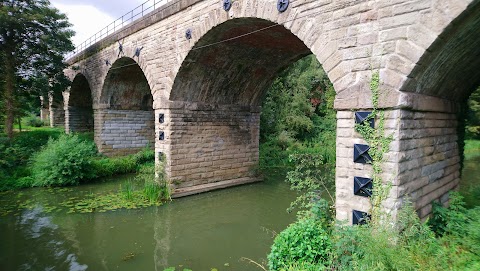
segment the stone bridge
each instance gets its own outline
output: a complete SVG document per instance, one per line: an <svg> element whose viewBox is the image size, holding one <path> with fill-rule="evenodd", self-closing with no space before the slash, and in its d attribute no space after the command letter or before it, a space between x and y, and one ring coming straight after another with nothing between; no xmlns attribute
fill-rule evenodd
<svg viewBox="0 0 480 271"><path fill-rule="evenodd" d="M354 181L364 185L373 172L370 165L354 159L354 148L366 143L354 129L356 112L373 108L369 86L373 69L380 73L380 107L386 110L386 132L395 135L384 165L384 179L393 185L384 207L394 214L408 195L422 219L430 213L432 200L448 201L448 191L458 187L461 164L461 149L457 143L460 124L457 119L462 103L480 83L480 0L289 0L278 4L276 0L240 0L236 1L206 0L172 0L90 46L67 60L70 66L65 72L72 82L71 87L64 93L65 127L67 132L94 131L96 142L100 151L109 155L132 153L148 145L155 147L157 159L163 153L166 157L167 170L176 197L259 180L255 169L259 160L259 120L262 96L280 70L304 56L314 54L326 71L336 90L337 130L336 147L336 201L337 219L358 223L356 216L370 209L369 199L354 191Z"/></svg>

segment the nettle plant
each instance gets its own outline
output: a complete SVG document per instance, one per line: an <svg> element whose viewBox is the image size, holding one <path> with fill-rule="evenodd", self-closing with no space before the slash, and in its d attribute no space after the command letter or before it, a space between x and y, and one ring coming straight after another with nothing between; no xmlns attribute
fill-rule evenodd
<svg viewBox="0 0 480 271"><path fill-rule="evenodd" d="M382 165L384 161L384 156L389 150L389 146L393 139L393 135L385 135L385 111L379 108L379 90L380 80L379 71L374 71L370 83L370 87L372 98L372 103L373 107L372 111L365 121L355 125L355 130L360 134L370 147L369 154L372 159L371 163L373 171L372 176L373 187L371 201L372 206L371 213L371 219L374 223L380 220L382 212L381 203L387 198L391 188L391 182L385 183L384 182L381 176L383 172ZM376 127L372 128L369 123L371 119L375 119Z"/></svg>

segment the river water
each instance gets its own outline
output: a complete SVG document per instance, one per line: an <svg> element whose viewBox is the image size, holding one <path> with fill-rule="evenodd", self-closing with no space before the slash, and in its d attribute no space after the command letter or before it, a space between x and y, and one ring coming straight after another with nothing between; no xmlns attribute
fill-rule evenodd
<svg viewBox="0 0 480 271"><path fill-rule="evenodd" d="M0 204L5 205L13 203L27 207L8 214L4 210L0 217L0 270L161 270L173 266L180 270L187 268L195 270L261 270L244 258L248 258L259 263L265 263L273 238L274 232L279 232L295 219L294 214L288 214L286 210L295 195L281 178L278 179L216 191L174 200L161 206L139 209L89 213L85 214L69 213L62 209L52 211L52 207L68 198L84 193L97 193L114 189L120 181L76 187L72 189L33 189L0 194Z"/></svg>
<svg viewBox="0 0 480 271"><path fill-rule="evenodd" d="M245 257L264 265L272 242L274 233L282 230L295 219L294 215L286 213L286 209L296 196L290 189L280 176L274 180L216 191L174 200L161 206L130 210L121 209L116 211L87 213L87 214L68 213L65 209L51 208L68 199L87 193L100 193L117 189L120 179L99 184L87 185L66 189L31 189L0 194L0 270L160 270L173 266L179 271L186 267L195 271L208 270L238 270L243 271L262 270L245 259ZM480 156L465 161L461 189L470 205L480 204L478 197L480 184ZM24 206L8 214L4 207L9 205Z"/></svg>

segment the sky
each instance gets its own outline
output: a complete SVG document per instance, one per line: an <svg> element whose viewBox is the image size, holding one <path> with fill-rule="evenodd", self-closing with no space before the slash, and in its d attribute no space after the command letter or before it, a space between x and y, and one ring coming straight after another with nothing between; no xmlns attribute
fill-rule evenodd
<svg viewBox="0 0 480 271"><path fill-rule="evenodd" d="M140 5L148 0L51 0L52 5L68 16L69 20L73 25L72 29L76 32L75 36L72 39L75 46L81 43L126 13Z"/></svg>

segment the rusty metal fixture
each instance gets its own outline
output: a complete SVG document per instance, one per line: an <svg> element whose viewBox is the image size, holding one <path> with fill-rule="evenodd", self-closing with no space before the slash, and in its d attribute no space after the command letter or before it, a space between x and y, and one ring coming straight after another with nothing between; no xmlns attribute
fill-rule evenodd
<svg viewBox="0 0 480 271"><path fill-rule="evenodd" d="M289 5L289 0L278 0L277 3L277 9L279 12L283 12L286 11Z"/></svg>
<svg viewBox="0 0 480 271"><path fill-rule="evenodd" d="M118 52L117 58L120 57L121 54L123 57L124 52L123 51L123 45L119 40L117 41L119 45L118 50L119 48L119 54Z"/></svg>
<svg viewBox="0 0 480 271"><path fill-rule="evenodd" d="M232 4L231 0L223 0L223 8L225 11L229 11L232 5Z"/></svg>
<svg viewBox="0 0 480 271"><path fill-rule="evenodd" d="M141 51L143 48L144 47L139 48L137 47L134 54L135 55L133 56L138 58L140 55Z"/></svg>

